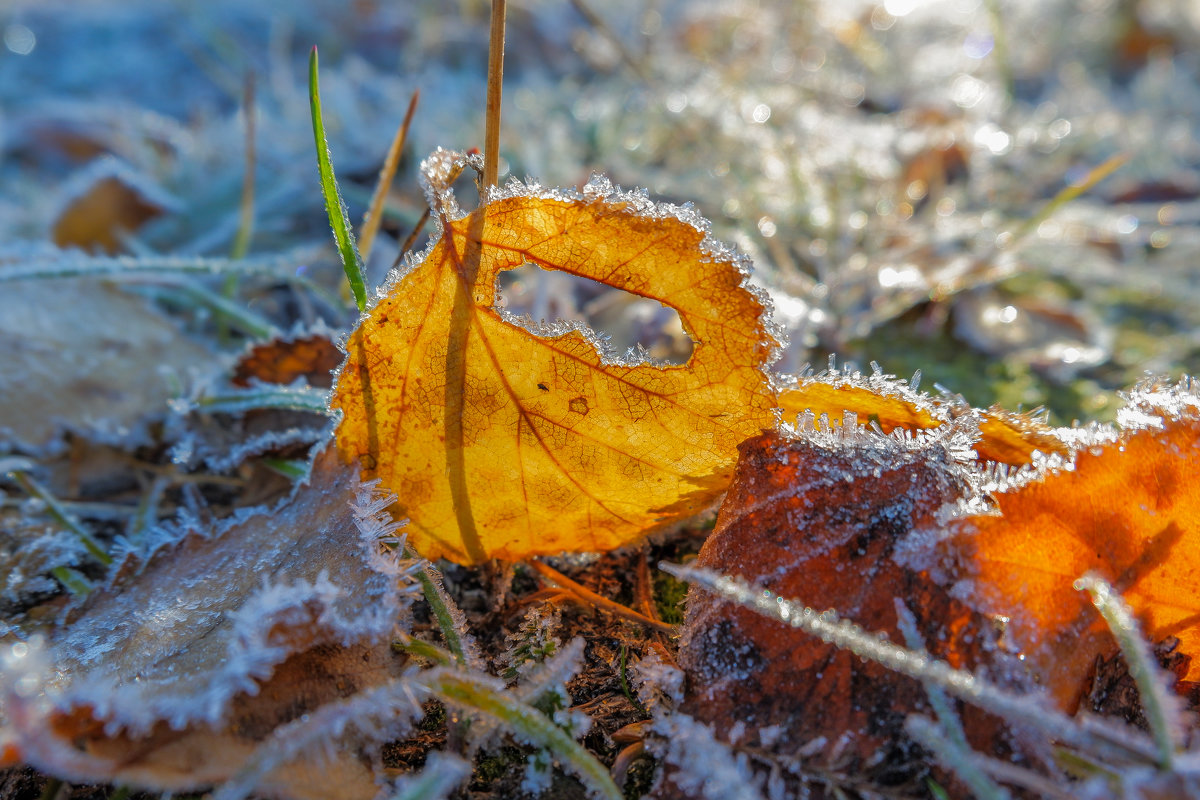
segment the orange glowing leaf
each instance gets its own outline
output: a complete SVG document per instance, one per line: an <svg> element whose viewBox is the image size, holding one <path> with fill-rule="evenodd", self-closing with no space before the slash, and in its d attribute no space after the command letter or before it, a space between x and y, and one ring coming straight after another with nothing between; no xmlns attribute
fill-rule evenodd
<svg viewBox="0 0 1200 800"><path fill-rule="evenodd" d="M811 411L816 418L826 414L830 426L841 426L844 411L854 412L859 422L875 421L884 432L888 433L897 428L916 430L934 428L946 421L946 416L935 416L939 410L932 399L919 393L907 384L877 370L870 376L832 369L825 373L801 378L796 385L779 393L778 402L785 421L794 419L796 414Z"/></svg>
<svg viewBox="0 0 1200 800"><path fill-rule="evenodd" d="M1035 418L995 408L979 411L920 393L915 385L882 373L877 366L870 376L856 372L833 369L820 374L801 377L795 385L779 392L778 403L785 421L794 420L797 414L811 412L815 417L826 416L829 425L841 426L844 412L854 413L856 423L874 422L885 434L897 429L913 431L936 428L964 413L978 413L980 438L973 445L980 461L1019 466L1032 463L1034 453L1066 455L1069 447L1048 426Z"/></svg>
<svg viewBox="0 0 1200 800"><path fill-rule="evenodd" d="M408 540L422 555L469 563L564 551L600 551L614 548L708 508L727 488L741 441L773 425L774 393L763 368L776 346L766 327L764 301L744 286L746 275L741 259L707 237L703 222L685 209L653 204L642 195L617 193L601 178L576 195L514 185L468 216L459 213L444 181L463 157L439 152L425 166L442 232L420 263L395 279L346 344L347 356L330 404L344 414L336 435L343 459L360 461L365 477L378 477L399 499L399 513L409 517ZM695 345L688 363L675 366L623 362L606 353L596 336L581 328L533 331L495 308L497 273L528 263L589 278L674 308Z"/></svg>
<svg viewBox="0 0 1200 800"><path fill-rule="evenodd" d="M940 545L942 564L959 584L956 594L984 612L1010 616L1009 631L1061 706L1073 710L1097 656L1114 653L1117 645L1085 594L1072 588L1076 579L1092 571L1114 584L1138 615L1151 642L1177 636L1180 652L1192 658L1183 680L1200 680L1200 493L1196 489L1196 476L1200 474L1200 393L1189 383L1172 388L1144 387L1132 392L1130 406L1122 412L1123 433L1094 428L1071 469L1051 470L1037 480L994 495L1000 514L968 517L952 523L953 536Z"/></svg>

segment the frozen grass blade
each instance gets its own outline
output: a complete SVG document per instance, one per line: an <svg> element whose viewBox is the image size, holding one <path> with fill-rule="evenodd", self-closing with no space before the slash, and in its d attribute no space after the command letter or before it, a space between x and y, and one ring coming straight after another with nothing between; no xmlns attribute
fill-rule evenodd
<svg viewBox="0 0 1200 800"><path fill-rule="evenodd" d="M239 331L254 339L268 339L276 334L274 326L268 321L224 295L217 293L197 284L183 281L170 281L167 286L156 289L147 290L166 300L174 301L187 307L202 307L208 309L221 323Z"/></svg>
<svg viewBox="0 0 1200 800"><path fill-rule="evenodd" d="M72 595L78 597L86 596L93 588L92 583L82 574L73 568L65 566L58 566L51 569L51 573L60 584Z"/></svg>
<svg viewBox="0 0 1200 800"><path fill-rule="evenodd" d="M432 611L450 651L458 664L469 667L482 668L482 661L475 649L474 644L466 630L466 622L462 613L456 606L443 587L439 576L432 565L425 561L423 568L419 569L416 574L421 584L424 596ZM420 559L419 554L405 546L405 558Z"/></svg>
<svg viewBox="0 0 1200 800"><path fill-rule="evenodd" d="M953 770L969 787L974 797L980 800L1010 800L1010 793L995 783L973 763L972 752L955 739L945 725L939 725L924 717L917 715L911 715L905 720L904 729L916 741L930 751L941 764Z"/></svg>
<svg viewBox="0 0 1200 800"><path fill-rule="evenodd" d="M134 542L141 543L146 533L157 521L160 504L164 493L169 484L168 478L164 475L156 476L151 484L142 495L136 509L127 522L125 536Z"/></svg>
<svg viewBox="0 0 1200 800"><path fill-rule="evenodd" d="M317 47L311 49L309 64L309 92L311 113L321 186L327 213L344 270L359 313L365 312L367 301L362 262L356 246L347 211L338 189L324 128L319 95Z"/></svg>
<svg viewBox="0 0 1200 800"><path fill-rule="evenodd" d="M394 650L423 658L438 666L453 666L458 662L454 654L431 643L418 639L402 632L391 646Z"/></svg>
<svg viewBox="0 0 1200 800"><path fill-rule="evenodd" d="M1108 159L1087 173L1083 179L1062 189L1035 214L1016 230L1008 244L1009 247L1023 239L1038 228L1042 222L1048 219L1063 206L1079 197L1110 176L1129 161L1129 154L1120 153Z"/></svg>
<svg viewBox="0 0 1200 800"><path fill-rule="evenodd" d="M25 472L13 469L9 474L29 495L43 502L50 517L62 527L76 536L88 552L101 563L107 566L113 564L113 559L85 527L68 512L57 498L37 481Z"/></svg>
<svg viewBox="0 0 1200 800"><path fill-rule="evenodd" d="M1098 575L1088 574L1076 581L1074 585L1077 590L1086 591L1117 640L1139 692L1146 719L1158 750L1158 765L1161 771L1172 771L1176 753L1182 749L1181 735L1182 727L1178 714L1178 705L1170 689L1164 683L1138 623L1131 610L1111 585Z"/></svg>
<svg viewBox="0 0 1200 800"><path fill-rule="evenodd" d="M300 481L309 475L308 461L300 459L289 459L268 457L261 460L264 465L275 472L292 481Z"/></svg>
<svg viewBox="0 0 1200 800"><path fill-rule="evenodd" d="M927 682L924 687L937 716L938 724L918 715L910 715L905 722L905 728L912 737L931 751L942 764L956 773L971 789L975 796L981 800L1009 800L1010 794L987 776L976 763L960 719L943 690L939 687ZM927 652L914 616L900 598L894 600L897 616L897 623L909 649Z"/></svg>
<svg viewBox="0 0 1200 800"><path fill-rule="evenodd" d="M419 98L419 91L414 91L402 123L392 141L379 175L378 181L362 224L360 240L360 255L364 263L369 260L374 241L382 221L386 198L394 178Z"/></svg>
<svg viewBox="0 0 1200 800"><path fill-rule="evenodd" d="M425 765L419 773L409 776L403 776L398 780L395 792L389 800L435 800L448 797L457 786L471 774L471 764L456 756L435 750L429 754Z"/></svg>
<svg viewBox="0 0 1200 800"><path fill-rule="evenodd" d="M623 800L623 794L613 782L606 767L551 720L535 708L519 701L472 675L455 670L439 669L416 678L443 701L487 715L506 726L525 742L542 747L580 779L591 796L615 800Z"/></svg>
<svg viewBox="0 0 1200 800"><path fill-rule="evenodd" d="M1158 755L1153 744L1138 732L1107 721L1090 718L1078 721L1056 710L1040 693L1016 694L1005 690L968 671L954 668L928 654L899 646L829 612L820 612L774 593L710 571L687 566L661 563L660 568L719 596L816 637L826 643L850 651L860 658L877 663L896 672L938 687L958 698L1001 717L1037 728L1049 737L1062 743L1105 758L1138 764L1155 764Z"/></svg>
<svg viewBox="0 0 1200 800"><path fill-rule="evenodd" d="M151 280L160 276L172 276L181 274L211 276L223 275L231 273L268 275L283 280L292 280L294 272L299 265L310 259L311 253L304 251L239 260L222 258L165 256L92 256L69 250L49 254L35 253L25 256L9 258L0 253L0 282L35 279L88 278Z"/></svg>
<svg viewBox="0 0 1200 800"><path fill-rule="evenodd" d="M209 413L242 413L250 410L268 408L305 411L323 415L328 414L328 390L302 386L298 387L265 387L231 391L221 394L204 396L195 401L194 405L196 409Z"/></svg>

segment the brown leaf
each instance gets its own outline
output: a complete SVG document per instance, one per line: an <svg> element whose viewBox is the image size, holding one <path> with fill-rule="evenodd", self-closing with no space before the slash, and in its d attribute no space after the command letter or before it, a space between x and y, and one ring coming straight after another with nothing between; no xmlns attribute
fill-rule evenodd
<svg viewBox="0 0 1200 800"><path fill-rule="evenodd" d="M897 626L897 599L912 612L928 650L958 667L998 666L1003 658L991 622L956 599L926 573L903 566L894 556L912 532L934 524L937 512L967 491L966 472L955 456L969 439L964 432L948 428L915 444L867 431L829 432L809 428L790 438L771 432L743 443L736 477L720 512L716 527L699 554L696 566L744 579L787 598L795 598L819 610L832 609L866 629L888 634L892 641L904 642ZM741 743L791 754L803 751L806 764L890 786L920 778L928 763L902 731L905 716L928 709L922 685L751 611L692 590L681 644L680 663L688 672L690 691L682 710L725 731L740 721L747 731ZM976 746L993 753L1013 750L995 720L964 707L965 727Z"/></svg>
<svg viewBox="0 0 1200 800"><path fill-rule="evenodd" d="M52 241L59 247L78 247L88 251L114 254L124 249L120 237L122 233L133 233L148 221L167 212L169 201L163 194L114 159L101 159L77 176L68 190L70 196L52 224Z"/></svg>
<svg viewBox="0 0 1200 800"><path fill-rule="evenodd" d="M341 363L343 355L327 334L314 333L307 335L281 337L252 345L238 360L231 381L234 386L246 387L254 380L276 384L290 384L299 378L304 378L308 385L321 388L329 388L332 384L331 374Z"/></svg>

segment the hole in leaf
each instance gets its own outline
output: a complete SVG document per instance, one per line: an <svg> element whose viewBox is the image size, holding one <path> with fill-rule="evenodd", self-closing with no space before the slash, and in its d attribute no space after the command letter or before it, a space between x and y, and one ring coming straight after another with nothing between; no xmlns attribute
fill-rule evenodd
<svg viewBox="0 0 1200 800"><path fill-rule="evenodd" d="M659 363L682 365L690 358L693 346L676 311L654 300L617 289L597 281L563 272L543 269L527 262L519 268L502 272L498 277L496 306L513 316L548 325L582 323L607 341L611 352L627 361L640 360L636 356L639 345L648 357Z"/></svg>

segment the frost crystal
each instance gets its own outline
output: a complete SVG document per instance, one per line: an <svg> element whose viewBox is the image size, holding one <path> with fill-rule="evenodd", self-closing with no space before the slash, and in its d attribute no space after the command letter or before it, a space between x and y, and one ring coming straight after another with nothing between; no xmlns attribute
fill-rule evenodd
<svg viewBox="0 0 1200 800"><path fill-rule="evenodd" d="M730 748L716 738L709 727L682 713L673 713L656 719L651 728L656 737L646 742L649 750L675 768L667 773L667 779L673 781L686 795L707 800L763 800L759 785L761 781L756 777L743 753L734 754Z"/></svg>
<svg viewBox="0 0 1200 800"><path fill-rule="evenodd" d="M684 695L684 674L682 670L665 662L656 649L651 648L643 658L631 667L639 703L653 714L662 709L671 709L682 700Z"/></svg>
<svg viewBox="0 0 1200 800"><path fill-rule="evenodd" d="M561 649L561 641L554 635L561 623L561 613L557 608L540 606L532 609L521 623L517 632L506 636L506 650L502 657L502 661L506 668L504 673L506 678L513 678L520 674L528 673L532 667L543 662Z"/></svg>

